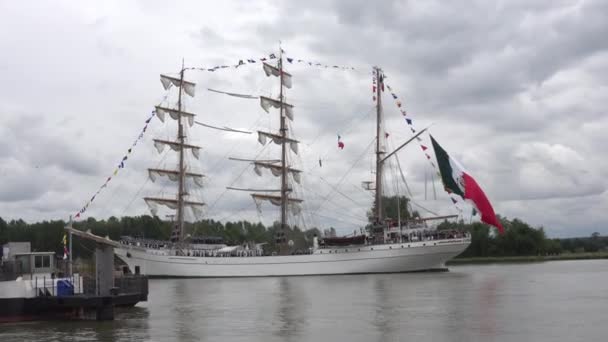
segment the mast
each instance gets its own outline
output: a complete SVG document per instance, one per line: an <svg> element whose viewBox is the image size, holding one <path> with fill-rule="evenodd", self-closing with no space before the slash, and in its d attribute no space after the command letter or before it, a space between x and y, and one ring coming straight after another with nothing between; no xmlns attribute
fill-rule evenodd
<svg viewBox="0 0 608 342"><path fill-rule="evenodd" d="M280 89L279 100L281 104L279 112L280 114L280 133L282 138L281 149L281 229L279 238L277 242L284 243L286 239L284 235L287 223L287 198L288 194L287 173L286 157L287 151L286 147L287 137L287 131L283 106L284 101L283 90L283 77L282 54L282 49L281 47L279 53L278 68L280 73L279 77L280 85Z"/></svg>
<svg viewBox="0 0 608 342"><path fill-rule="evenodd" d="M184 135L182 121L182 116L183 115L178 115L178 140L180 144L179 149L179 161L178 194L177 217L177 221L176 234L178 232L177 241L181 242L183 239L184 231L183 227L184 217L184 186L185 182L184 177L185 177L184 162ZM182 95L184 75L184 63L182 60L182 68L180 74L180 83L178 97L178 112L181 114L182 110Z"/></svg>
<svg viewBox="0 0 608 342"><path fill-rule="evenodd" d="M382 180L383 170L383 155L386 153L382 149L381 139L383 139L382 121L383 119L381 96L383 85L383 76L382 71L379 67L375 67L376 77L377 81L376 98L377 100L376 105L377 119L376 123L377 125L376 129L377 133L376 135L377 139L376 150L376 186L375 199L376 205L375 207L376 211L375 215L377 222L375 223L382 223L383 221L382 198L383 192Z"/></svg>
<svg viewBox="0 0 608 342"><path fill-rule="evenodd" d="M288 196L292 191L289 177L291 176L296 183L300 183L302 170L293 169L288 163L288 151L298 154L298 141L288 136L288 119L294 121L294 106L285 101L285 91L292 88L292 75L284 70L283 57L283 51L281 47L277 58L273 53L269 59L277 60L276 66L263 62L262 67L267 77L278 77L280 85L278 98L260 96L260 105L265 112L270 113L270 107L279 109L280 121L279 132L258 131L258 142L262 145L266 145L268 141L281 146L281 158L266 160L231 158L233 160L251 162L257 175L262 177L262 170L269 170L274 177L280 177L280 186L276 189L241 189L229 187L230 190L253 191L262 193L252 193L251 195L258 209L261 210L261 202L266 201L281 208L280 225L275 233L275 242L279 249L279 254L285 254L287 250L286 237L285 233L288 222L288 210L297 215L301 209L300 204L304 200ZM263 193L264 192L276 192L276 195Z"/></svg>
<svg viewBox="0 0 608 342"><path fill-rule="evenodd" d="M157 215L158 205L163 205L176 211L175 219L172 223L171 242L181 242L184 238L185 207L191 208L196 218L201 215L204 203L190 200L186 189L187 179L192 180L195 186L202 187L204 175L198 173L186 172L185 150L190 150L194 157L198 160L200 152L200 147L188 143L184 125L193 126L195 114L184 111L183 94L194 97L196 84L185 80L185 68L183 62L179 77L175 77L161 74L160 80L165 90L169 90L174 85L178 90L178 97L177 108L171 108L160 105L155 106L155 115L160 121L164 122L167 115L172 119L177 121L177 139L173 141L158 139L153 139L155 147L160 154L167 146L178 153L178 164L176 169L168 169L148 168L149 178L154 182L156 178L166 176L172 181L177 183L177 196L172 198L144 197L145 202L149 207L153 215Z"/></svg>

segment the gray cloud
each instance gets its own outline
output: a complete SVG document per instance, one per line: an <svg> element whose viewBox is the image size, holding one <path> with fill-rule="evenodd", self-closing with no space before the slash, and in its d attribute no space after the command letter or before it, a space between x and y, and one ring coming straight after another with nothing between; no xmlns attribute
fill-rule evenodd
<svg viewBox="0 0 608 342"><path fill-rule="evenodd" d="M364 153L374 136L370 65L381 65L419 129L433 123L432 134L473 174L489 196L499 213L545 226L551 236L570 236L605 230L608 219L605 209L608 165L602 149L606 144L608 92L604 75L608 69L608 5L602 1L513 1L498 3L477 0L465 3L386 1L379 4L366 1L251 2L227 1L209 7L196 2L167 5L163 2L109 3L105 6L24 2L0 5L7 25L15 31L0 36L0 68L6 81L0 85L0 174L0 215L31 220L65 218L79 209L111 173L140 130L150 110L163 97L157 74L177 71L183 57L188 66L226 64L276 51L279 39L290 56L358 67L357 71L322 70L295 64L287 66L294 77L294 87L286 96L296 107L296 118L290 130L302 142L299 155L291 157L295 167L305 170L303 185L296 192L307 200L298 225L335 226L345 233L362 224L372 196L360 188L360 181L372 179L372 151ZM192 169L207 173L206 187L199 194L209 205L206 215L218 220L259 219L268 224L276 219L276 210L267 204L260 216L247 193L225 192L229 184L247 187L277 187L274 176L258 177L246 164L228 161L227 156L272 158L278 155L276 145L262 149L254 136L229 135L194 127L190 138L204 147L200 162L192 159ZM207 87L253 94L277 95L276 81L264 77L259 64L213 73L189 72L186 77L198 83L197 96L185 104L202 122L254 130L267 130L277 126L277 113L265 114L255 101L237 100L203 91ZM145 167L175 167L175 156L158 155L151 144L151 137L173 138L174 122L162 124L155 119L128 161L87 212L90 216L135 215L147 212L142 195L172 196L175 192L170 183L146 181ZM415 201L435 211L455 212L436 180L437 200L424 200L425 176L432 172L418 146L409 146L399 153ZM392 147L411 136L388 95L385 99L386 125ZM393 165L387 172L387 185L399 176ZM342 152L336 148L337 133L347 146Z"/></svg>

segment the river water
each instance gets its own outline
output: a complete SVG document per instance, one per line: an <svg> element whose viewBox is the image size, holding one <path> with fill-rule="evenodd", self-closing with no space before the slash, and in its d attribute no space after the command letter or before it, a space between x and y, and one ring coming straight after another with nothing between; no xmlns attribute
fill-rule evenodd
<svg viewBox="0 0 608 342"><path fill-rule="evenodd" d="M608 341L608 260L590 260L586 261L561 261L526 264L455 266L446 273L428 273L236 279L159 279L150 281L149 302L117 312L115 322L36 322L0 325L0 341L293 341Z"/></svg>

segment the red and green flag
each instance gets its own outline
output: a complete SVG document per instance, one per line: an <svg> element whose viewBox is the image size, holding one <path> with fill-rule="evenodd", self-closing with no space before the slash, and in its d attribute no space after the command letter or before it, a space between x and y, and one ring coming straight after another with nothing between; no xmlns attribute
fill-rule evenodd
<svg viewBox="0 0 608 342"><path fill-rule="evenodd" d="M487 197L481 188L474 179L455 159L448 155L446 152L431 135L431 139L437 160L439 170L446 191L459 196L473 205L476 210L481 214L481 221L497 228L501 234L505 231L496 216L493 208Z"/></svg>

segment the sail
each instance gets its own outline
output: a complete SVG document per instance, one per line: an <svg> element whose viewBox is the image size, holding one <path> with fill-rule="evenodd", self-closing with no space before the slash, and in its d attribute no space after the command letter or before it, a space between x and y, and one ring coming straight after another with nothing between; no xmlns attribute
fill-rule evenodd
<svg viewBox="0 0 608 342"><path fill-rule="evenodd" d="M261 177L261 168L269 169L274 176L277 177L281 175L282 171L282 166L268 163L260 162L256 161L254 164L254 171ZM287 172L291 174L294 179L299 185L301 180L301 170L297 170L289 167L287 167Z"/></svg>
<svg viewBox="0 0 608 342"><path fill-rule="evenodd" d="M263 109L268 113L269 113L269 111L270 107L279 108L282 106L285 114L292 122L294 118L293 109L293 105L283 102L270 98L262 96L260 96L260 104Z"/></svg>
<svg viewBox="0 0 608 342"><path fill-rule="evenodd" d="M177 87L179 87L182 82L179 78L177 78L161 74L160 76L160 80L165 90L167 90L173 85ZM194 97L195 93L195 83L183 80L183 89L185 93L192 97Z"/></svg>
<svg viewBox="0 0 608 342"><path fill-rule="evenodd" d="M281 74L281 70L273 66L266 63L263 63L263 68L267 76L274 76L279 77ZM291 89L292 87L292 75L284 71L283 72L283 76L282 80L283 84L286 88Z"/></svg>
<svg viewBox="0 0 608 342"><path fill-rule="evenodd" d="M258 131L258 142L263 145L266 145L267 141L267 139L271 139L275 144L279 144L280 145L284 141L289 144L292 151L297 154L298 152L298 141L287 137L283 138L282 136L276 134L260 131Z"/></svg>
<svg viewBox="0 0 608 342"><path fill-rule="evenodd" d="M163 205L171 209L177 209L179 204L178 200L174 199L159 198L145 197L144 200L148 206L150 210L153 215L157 215L159 205ZM196 216L200 216L196 213L200 213L205 204L206 203L200 202L188 201L184 201L184 207L188 207L194 212Z"/></svg>
<svg viewBox="0 0 608 342"><path fill-rule="evenodd" d="M178 120L180 115L187 118L189 126L192 127L194 124L194 118L195 114L182 111L181 112L177 110L163 107L159 106L156 106L156 116L162 121L160 122L164 122L166 113L167 115L168 113L170 117L175 120Z"/></svg>
<svg viewBox="0 0 608 342"><path fill-rule="evenodd" d="M166 176L172 181L176 182L179 181L179 171L175 170L153 169L148 169L149 177L152 182L155 182L157 177ZM186 172L184 177L192 179L195 184L200 187L203 187L203 175L201 174Z"/></svg>
<svg viewBox="0 0 608 342"><path fill-rule="evenodd" d="M259 211L261 203L261 201L267 201L276 206L281 206L281 196L274 195L258 194L251 194L251 195L255 202ZM293 214L298 214L301 212L301 208L299 204L304 201L301 199L291 198L287 198L287 202Z"/></svg>
<svg viewBox="0 0 608 342"><path fill-rule="evenodd" d="M301 183L301 171L292 168L287 165L287 160L284 149L281 160L247 160L236 158L234 160L250 161L254 166L254 171L261 176L263 169L269 170L275 177L280 177L281 181L281 188L278 190L266 190L244 189L229 188L229 189L256 192L251 194L258 210L260 212L262 202L266 201L276 206L281 206L281 229L287 226L287 211L291 211L294 214L298 214L301 210L300 204L304 200L293 198L288 198L288 195L292 190L287 187L287 174L290 174L295 183ZM279 99L274 99L270 97L260 96L260 105L266 113L270 113L270 107L280 109L280 118L281 134L258 131L258 142L263 145L267 144L269 140L278 145L284 146L289 144L289 148L295 153L298 154L298 141L287 136L286 132L287 128L287 119L294 121L294 116L293 105L285 102L284 91L286 90L282 87L292 88L292 75L282 70L281 66L282 54L280 54L279 68L263 62L263 69L267 76L272 76L280 78L280 83L281 95ZM277 241L284 241L284 232L277 232ZM281 194L277 195L264 194L263 192L272 192L275 191Z"/></svg>
<svg viewBox="0 0 608 342"><path fill-rule="evenodd" d="M199 159L199 157L200 147L198 146L186 144L182 144L178 142L166 141L167 140L154 139L154 145L159 153L163 153L162 152L167 145L171 147L174 151L179 151L180 146L187 149L191 149L192 153L193 154L195 158Z"/></svg>

